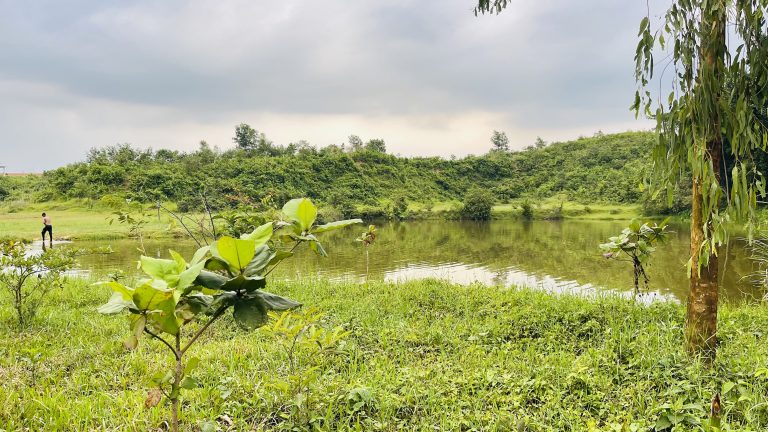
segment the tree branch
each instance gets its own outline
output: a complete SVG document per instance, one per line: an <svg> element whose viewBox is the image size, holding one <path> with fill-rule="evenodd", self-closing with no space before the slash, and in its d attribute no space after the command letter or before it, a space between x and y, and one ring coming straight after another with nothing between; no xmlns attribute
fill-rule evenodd
<svg viewBox="0 0 768 432"><path fill-rule="evenodd" d="M230 305L225 305L227 306L222 306L215 312L210 320L204 324L202 328L197 331L186 345L179 351L182 356L190 347L202 334L208 327L222 315L229 306Z"/></svg>
<svg viewBox="0 0 768 432"><path fill-rule="evenodd" d="M168 347L174 354L176 356L178 356L178 354L173 346L168 342L164 339L145 327L144 332L148 334L152 337L158 340Z"/></svg>

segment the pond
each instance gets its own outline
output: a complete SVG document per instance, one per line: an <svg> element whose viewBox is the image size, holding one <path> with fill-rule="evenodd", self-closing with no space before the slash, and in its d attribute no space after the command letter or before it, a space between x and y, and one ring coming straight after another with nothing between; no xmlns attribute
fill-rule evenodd
<svg viewBox="0 0 768 432"><path fill-rule="evenodd" d="M593 293L602 292L631 293L633 286L631 265L626 262L609 261L602 257L598 244L617 234L626 223L618 221L565 221L496 221L481 223L470 222L416 221L385 223L378 226L379 239L369 249L369 258L367 264L363 245L353 240L363 230L361 226L327 234L321 237L330 257L321 258L306 250L300 251L294 259L286 261L272 274L280 278L294 277L362 281L366 279L392 281L426 278L441 278L463 284L475 282L503 286L523 286L555 292ZM685 269L689 251L688 226L674 223L669 242L659 248L647 267L650 278L649 290L653 296L681 300L685 298L688 287ZM764 293L742 279L754 270L742 240L732 239L730 246L723 248L720 259L723 297L730 300L760 298ZM114 254L87 256L81 260L83 269L98 274L105 274L119 270L135 273L138 243L132 239L95 242L77 242L78 247L112 246ZM146 241L146 249L152 256L168 257L167 249L172 248L190 258L197 246L190 240Z"/></svg>

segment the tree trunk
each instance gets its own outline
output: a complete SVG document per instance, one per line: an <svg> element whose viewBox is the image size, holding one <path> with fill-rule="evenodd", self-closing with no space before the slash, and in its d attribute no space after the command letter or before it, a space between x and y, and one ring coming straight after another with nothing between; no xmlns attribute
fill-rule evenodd
<svg viewBox="0 0 768 432"><path fill-rule="evenodd" d="M704 239L704 229L712 229L709 225L703 226L701 184L697 178L693 183L691 226L691 260L690 289L687 302L686 331L686 348L692 355L702 355L708 359L714 359L716 348L717 313L719 288L718 283L718 260L714 253L710 255L708 265L699 267L699 255Z"/></svg>
<svg viewBox="0 0 768 432"><path fill-rule="evenodd" d="M703 214L703 193L708 193L709 186L702 183L701 174L693 178L691 225L691 261L690 290L687 303L686 328L686 347L691 354L704 357L709 363L715 358L717 342L716 336L719 288L718 279L718 260L715 250L710 250L708 262L704 265L700 265L700 254L703 248L712 247L704 244L705 240L712 238L713 228L711 221L711 214ZM706 147L704 157L712 162L712 169L719 185L722 153L722 137L719 107L722 86L725 81L725 49L726 5L723 0L714 1L701 11L701 28L703 33L701 41L701 67L698 79L700 97L697 102L707 106L698 108L707 116L699 120L707 125ZM702 143L693 143L695 154L700 154L696 148ZM715 209L720 203L714 203Z"/></svg>

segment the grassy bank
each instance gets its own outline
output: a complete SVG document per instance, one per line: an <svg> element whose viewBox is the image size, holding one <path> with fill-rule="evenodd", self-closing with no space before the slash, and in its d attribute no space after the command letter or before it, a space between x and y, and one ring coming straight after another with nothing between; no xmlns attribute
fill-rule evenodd
<svg viewBox="0 0 768 432"><path fill-rule="evenodd" d="M187 392L182 419L187 430L197 430L202 421L217 421L220 430L404 430L626 431L669 430L694 430L706 419L713 394L722 392L725 430L758 431L768 428L768 346L765 335L768 311L758 306L724 307L721 314L720 353L711 370L689 360L682 349L683 308L675 304L657 304L647 307L612 297L594 300L478 286L461 287L434 281L363 285L302 281L271 288L327 312L322 325L330 331L338 326L351 332L347 337L320 350L316 344L299 344L290 367L287 339L265 329L249 333L235 329L230 317L218 324L191 353L202 360L196 374L202 387ZM125 352L120 342L127 334L126 318L99 316L94 310L110 293L74 281L51 299L33 327L18 334L10 328L11 316L5 297L0 315L0 430L155 430L167 415L165 407L143 408L150 375L164 369L165 352L154 343L143 343L136 352Z"/></svg>
<svg viewBox="0 0 768 432"><path fill-rule="evenodd" d="M109 219L114 217L114 210L107 206L81 200L33 204L10 204L0 205L0 239L18 239L28 241L40 239L41 221L41 212L47 212L53 219L55 238L65 240L99 240L125 238L129 236L129 227L116 222L109 224ZM534 219L558 219L627 220L641 216L640 206L603 204L586 204L551 199L531 202ZM455 219L459 217L460 202L445 201L428 205L420 203L410 203L407 212L403 215L405 219ZM148 222L142 229L146 236L153 238L163 238L183 234L181 229L166 213L161 213L159 217L148 217ZM494 219L512 220L521 218L523 200L515 200L508 203L494 206L493 211ZM378 207L364 206L359 208L360 216L367 220L381 220L390 216L385 205ZM330 208L332 217L336 219L343 217Z"/></svg>

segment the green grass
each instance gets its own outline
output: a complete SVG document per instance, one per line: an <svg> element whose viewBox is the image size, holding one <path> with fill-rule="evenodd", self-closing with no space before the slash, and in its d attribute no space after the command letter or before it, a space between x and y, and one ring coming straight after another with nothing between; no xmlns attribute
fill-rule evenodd
<svg viewBox="0 0 768 432"><path fill-rule="evenodd" d="M41 239L40 233L42 228L41 215L45 211L52 219L54 230L54 238L58 240L95 240L116 239L129 237L129 227L114 221L111 225L108 220L114 216L114 211L105 206L97 205L86 206L78 200L73 201L18 205L8 204L0 207L0 239L14 239L28 241ZM179 234L179 229L175 227L169 230L171 219L167 214L161 213L160 218L154 213L148 219L148 224L142 227L146 237L152 238L173 236Z"/></svg>
<svg viewBox="0 0 768 432"><path fill-rule="evenodd" d="M722 391L725 430L755 431L768 429L768 347L765 330L768 326L768 312L761 306L724 306L720 318L720 352L712 369L689 359L682 350L683 308L676 304L639 305L621 298L588 299L478 286L463 287L436 281L363 285L308 280L274 286L270 289L326 311L325 327L341 326L351 332L347 339L322 351L311 345L301 345L295 356L295 369L290 372L285 339L265 331L247 332L238 329L230 317L220 320L190 353L202 360L195 374L202 387L186 392L182 419L185 430L197 430L201 422L219 420L220 430L408 430L647 431L670 420L684 422L676 430L700 430L693 424L706 420L711 397ZM167 407L143 408L151 374L168 369L168 355L158 344L144 341L135 352L125 352L120 341L129 333L126 317L99 316L94 309L109 297L107 290L74 281L50 298L31 328L16 332L5 296L0 311L0 430L118 430L135 431L156 430L168 414ZM41 356L36 363L23 360L37 354ZM291 378L305 380L293 388Z"/></svg>

